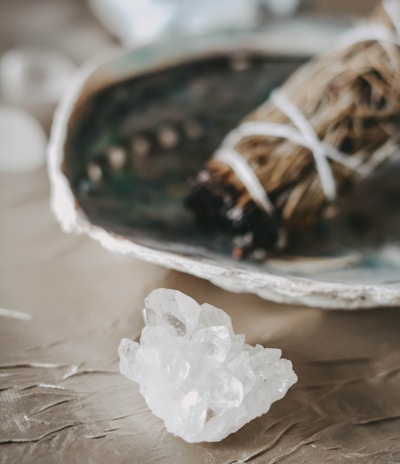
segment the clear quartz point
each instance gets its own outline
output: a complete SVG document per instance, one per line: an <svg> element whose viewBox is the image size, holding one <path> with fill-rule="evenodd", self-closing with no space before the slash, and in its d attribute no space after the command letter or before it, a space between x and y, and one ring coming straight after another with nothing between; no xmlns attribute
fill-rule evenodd
<svg viewBox="0 0 400 464"><path fill-rule="evenodd" d="M190 297L180 292L164 289L160 289L151 293L146 299L144 313L146 325L151 326L170 327L174 328L178 336L190 336L195 328L197 327L201 309L198 303Z"/></svg>
<svg viewBox="0 0 400 464"><path fill-rule="evenodd" d="M267 412L273 402L283 398L289 389L297 380L290 361L281 358L281 351L259 345L254 347L246 344L243 335L234 335L230 317L223 311L208 304L199 305L191 298L176 290L159 289L154 291L146 298L144 312L145 324L139 344L124 338L119 346L120 370L122 374L140 384L140 390L152 412L163 420L167 430L189 442L218 441L239 429L249 421Z"/></svg>
<svg viewBox="0 0 400 464"><path fill-rule="evenodd" d="M207 303L201 304L201 312L199 318L199 325L206 327L220 326L224 326L228 329L231 334L233 334L233 329L231 319L227 313L222 310L215 307Z"/></svg>

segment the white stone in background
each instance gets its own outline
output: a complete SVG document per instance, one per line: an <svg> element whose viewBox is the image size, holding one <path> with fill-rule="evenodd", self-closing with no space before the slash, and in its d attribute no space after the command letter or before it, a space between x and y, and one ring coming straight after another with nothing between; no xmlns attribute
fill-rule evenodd
<svg viewBox="0 0 400 464"><path fill-rule="evenodd" d="M136 45L155 41L165 35L177 33L199 33L226 27L242 27L256 24L257 8L257 0L132 0L89 0L89 4L102 23L117 37L126 45Z"/></svg>
<svg viewBox="0 0 400 464"><path fill-rule="evenodd" d="M262 4L266 7L268 11L277 16L288 16L294 14L298 8L300 4L301 0L259 0L261 4Z"/></svg>
<svg viewBox="0 0 400 464"><path fill-rule="evenodd" d="M144 318L146 324L142 332L140 344L124 338L119 345L120 370L123 375L140 384L140 390L153 413L164 420L167 430L189 442L212 442L221 440L253 419L267 412L272 403L284 397L287 391L298 380L290 361L281 358L281 350L245 344L244 335L234 335L230 317L223 311L208 304L200 305L188 296L178 291L166 289L156 289L145 300Z"/></svg>
<svg viewBox="0 0 400 464"><path fill-rule="evenodd" d="M7 51L2 57L0 63L0 88L3 99L8 102L23 106L39 103L54 103L58 101L66 89L76 68L74 64L66 57L60 53L49 50L45 50L32 48L20 48Z"/></svg>
<svg viewBox="0 0 400 464"><path fill-rule="evenodd" d="M0 106L0 171L13 172L18 172L29 171L38 168L44 164L45 159L47 139L43 129L37 120L24 110L12 107L4 106Z"/></svg>

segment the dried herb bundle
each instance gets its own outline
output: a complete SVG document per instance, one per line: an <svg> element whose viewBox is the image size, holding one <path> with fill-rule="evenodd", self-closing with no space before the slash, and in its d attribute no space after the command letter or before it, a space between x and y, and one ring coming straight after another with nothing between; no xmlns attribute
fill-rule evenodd
<svg viewBox="0 0 400 464"><path fill-rule="evenodd" d="M298 231L311 227L325 218L334 216L358 183L379 164L394 153L393 147L399 138L400 108L400 32L396 27L396 19L391 14L386 3L375 10L364 25L370 39L347 39L348 43L339 45L331 52L309 62L293 74L279 90L301 112L321 142L339 152L345 162L326 158L334 183L334 193L330 198L316 165L315 153L308 147L282 137L261 135L243 135L233 148L250 166L267 194L272 206L270 212L259 205L237 174L225 160L213 157L195 179L187 203L201 222L223 227L244 238L239 246L244 249L284 247L292 242ZM262 121L296 128L294 122L270 99L246 118L245 122ZM391 6L400 9L400 0L392 0Z"/></svg>

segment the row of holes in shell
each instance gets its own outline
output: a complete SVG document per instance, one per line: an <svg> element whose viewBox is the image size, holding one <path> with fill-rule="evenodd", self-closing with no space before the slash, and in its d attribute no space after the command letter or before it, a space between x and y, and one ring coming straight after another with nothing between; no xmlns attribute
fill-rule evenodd
<svg viewBox="0 0 400 464"><path fill-rule="evenodd" d="M183 123L181 128L177 128L170 124L162 126L157 132L154 139L152 137L141 134L135 135L130 142L130 149L119 145L110 146L106 152L107 162L111 170L117 171L122 169L126 166L129 155L135 158L143 158L149 156L155 149L164 151L176 149L179 146L182 136L189 140L197 140L203 136L204 130L200 122L194 119L189 119ZM87 167L87 174L89 179L94 183L98 183L102 180L103 174L102 167L95 161L90 161Z"/></svg>

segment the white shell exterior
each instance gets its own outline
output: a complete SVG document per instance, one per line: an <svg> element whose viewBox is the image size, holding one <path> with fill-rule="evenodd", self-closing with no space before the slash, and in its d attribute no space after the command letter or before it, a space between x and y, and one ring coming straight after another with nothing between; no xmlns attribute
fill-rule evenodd
<svg viewBox="0 0 400 464"><path fill-rule="evenodd" d="M141 63L132 63L134 56L146 49L140 49L130 52L112 50L86 64L76 75L68 92L57 108L54 119L48 151L48 170L52 189L51 198L51 209L65 232L86 233L109 250L138 258L208 280L220 287L233 292L248 292L256 294L264 299L284 303L300 304L325 308L358 309L381 306L393 306L400 305L400 282L388 284L352 284L294 277L247 267L243 263L233 264L219 263L212 260L184 256L176 253L159 251L139 244L117 235L109 233L103 229L90 223L84 213L77 206L68 180L61 169L64 158L64 145L66 140L68 126L76 108L80 106L90 94L109 84L135 74L162 66L162 62L157 63L147 62L143 58ZM261 34L248 34L246 42L249 48L278 53L313 53L318 52L329 46L337 33L336 29L322 28L322 35L315 41L315 28L304 27L304 33L293 42L283 40L284 30L270 28ZM216 46L216 37L209 36L201 39L180 41L175 43L176 47L167 42L149 47L158 47L158 56L162 56L164 62L170 63L178 60L186 54L201 54L212 48L234 49L240 47L242 38L231 36L220 39ZM154 53L150 55L154 61Z"/></svg>

